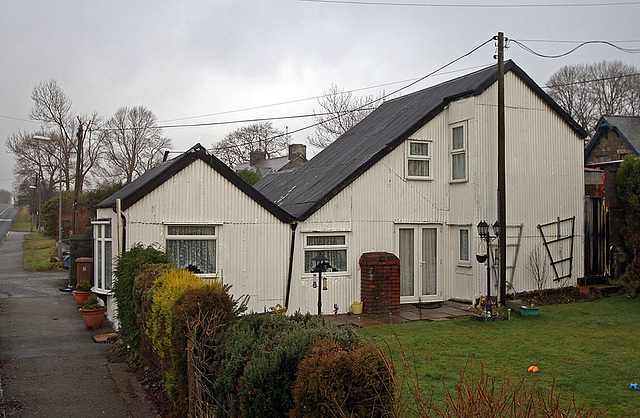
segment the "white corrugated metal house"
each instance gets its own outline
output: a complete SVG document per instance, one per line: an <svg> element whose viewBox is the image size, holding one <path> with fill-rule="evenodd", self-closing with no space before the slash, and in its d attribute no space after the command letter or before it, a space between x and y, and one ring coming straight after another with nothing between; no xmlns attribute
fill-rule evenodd
<svg viewBox="0 0 640 418"><path fill-rule="evenodd" d="M317 292L313 287L312 258L321 253L328 257L334 271L328 272L328 290L323 292L323 312L330 313L336 304L340 312L347 312L352 302L360 299L359 257L365 252L384 251L396 254L400 258L402 303L453 299L474 300L486 293L486 269L474 259L476 254L486 252L475 227L481 219L493 223L497 215L497 72L494 66L385 103L306 164L296 169L271 174L251 188L199 146L141 177L100 204L95 228L112 228L111 246L123 238L123 226L117 231L116 199L122 199L122 214L126 221L126 245L160 243L184 268L195 259L193 250L207 255L207 273L223 276L237 294L251 294L250 308L258 311L288 301L289 311L317 311ZM573 230L564 223L553 225L553 234L545 232L547 241L560 240L548 249L554 260L571 260L554 265L560 276L568 276L570 285L583 274L583 139L587 134L513 62L505 63L506 111L506 162L509 280L516 291L536 289L524 266L530 251L543 242L538 226L566 219L574 219ZM101 277L101 262L96 262L96 281Z"/></svg>

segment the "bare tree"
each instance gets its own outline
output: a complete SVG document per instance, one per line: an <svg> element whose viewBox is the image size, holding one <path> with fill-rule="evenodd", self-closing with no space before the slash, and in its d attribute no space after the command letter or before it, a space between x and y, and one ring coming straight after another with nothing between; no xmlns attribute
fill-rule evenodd
<svg viewBox="0 0 640 418"><path fill-rule="evenodd" d="M163 135L162 129L158 127L156 114L144 106L122 107L106 122L104 133L108 139L106 142L105 173L115 180L122 180L128 183L150 169L162 159L161 150L172 146L171 140Z"/></svg>
<svg viewBox="0 0 640 418"><path fill-rule="evenodd" d="M601 115L640 115L640 70L634 66L626 64L621 61L603 61L598 63L573 65L563 67L552 75L547 82L548 93L563 108L587 131L593 133L596 123Z"/></svg>
<svg viewBox="0 0 640 418"><path fill-rule="evenodd" d="M31 119L39 121L43 124L43 128L49 131L49 137L56 140L55 146L57 163L62 170L62 174L67 191L70 189L72 179L76 190L82 192L85 179L90 170L94 168L98 162L97 156L101 149L102 142L93 136L95 128L99 126L101 119L96 111L89 115L75 116L72 110L72 101L64 92L56 80L50 80L45 82L38 83L33 89L31 97L34 102L30 115ZM78 137L76 133L81 125L85 127L82 136ZM73 170L74 164L76 169L74 174Z"/></svg>
<svg viewBox="0 0 640 418"><path fill-rule="evenodd" d="M257 123L242 127L226 135L223 140L213 144L213 153L222 161L230 167L249 161L251 151L260 151L265 152L267 158L270 158L281 155L283 151L287 150L290 142L290 137L284 132L274 127L271 122L264 122L262 123Z"/></svg>
<svg viewBox="0 0 640 418"><path fill-rule="evenodd" d="M536 288L539 296L543 297L547 282L550 276L549 273L549 268L544 254L540 245L538 245L530 252L528 262L525 267L527 271L531 274L536 284Z"/></svg>
<svg viewBox="0 0 640 418"><path fill-rule="evenodd" d="M45 82L41 82L34 86L31 97L34 102L30 115L30 119L40 121L45 129L56 131L57 135L55 137L58 141L58 152L60 156L59 161L66 185L66 189L70 190L71 173L70 169L71 163L71 158L74 147L74 119L71 111L72 101L64 92L56 80L50 80Z"/></svg>
<svg viewBox="0 0 640 418"><path fill-rule="evenodd" d="M312 145L319 148L324 148L359 122L372 112L375 108L381 104L382 98L375 99L373 96L365 96L359 97L353 96L351 92L346 92L342 90L336 85L332 84L330 89L321 97L317 100L321 109L319 113L314 110L314 120L317 124L314 134L307 137L308 142Z"/></svg>

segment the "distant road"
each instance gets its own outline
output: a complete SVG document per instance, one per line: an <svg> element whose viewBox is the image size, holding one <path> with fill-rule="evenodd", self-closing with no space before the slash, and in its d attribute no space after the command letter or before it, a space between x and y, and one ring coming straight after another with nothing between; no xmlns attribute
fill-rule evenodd
<svg viewBox="0 0 640 418"><path fill-rule="evenodd" d="M13 222L16 217L18 212L18 208L12 204L0 204L0 242L4 240L5 237L11 228Z"/></svg>

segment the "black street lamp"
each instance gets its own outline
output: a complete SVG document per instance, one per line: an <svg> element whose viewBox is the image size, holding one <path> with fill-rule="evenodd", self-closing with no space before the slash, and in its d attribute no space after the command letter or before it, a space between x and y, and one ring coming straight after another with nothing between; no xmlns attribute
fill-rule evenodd
<svg viewBox="0 0 640 418"><path fill-rule="evenodd" d="M318 315L322 315L322 290L327 290L327 279L322 277L322 273L326 272L328 270L333 268L328 262L328 258L321 253L315 257L311 259L317 263L312 271L314 273L318 273Z"/></svg>
<svg viewBox="0 0 640 418"><path fill-rule="evenodd" d="M486 318L491 318L492 314L490 302L491 285L490 264L490 259L489 255L490 249L490 242L498 238L500 234L501 226L497 220L493 225L493 231L495 236L490 235L489 226L483 219L477 226L478 233L481 239L485 240L487 249L486 254L477 254L476 257L478 262L482 263L486 262L487 266L487 288L486 311Z"/></svg>

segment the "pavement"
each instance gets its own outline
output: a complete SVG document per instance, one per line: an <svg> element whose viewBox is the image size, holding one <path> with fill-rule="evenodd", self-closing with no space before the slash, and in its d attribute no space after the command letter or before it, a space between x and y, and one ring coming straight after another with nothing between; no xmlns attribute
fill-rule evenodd
<svg viewBox="0 0 640 418"><path fill-rule="evenodd" d="M326 315L325 318L329 321L339 325L349 324L359 328L389 324L395 324L414 321L435 321L467 317L471 315L473 306L455 301L442 301L444 302L407 304L401 304L399 312L395 313L379 314L350 314Z"/></svg>
<svg viewBox="0 0 640 418"><path fill-rule="evenodd" d="M41 416L52 417L157 417L152 405L145 398L143 389L125 363L109 363L105 352L113 345L96 343L93 339L94 335L113 332L106 321L101 329L92 331L86 329L76 306L73 295L59 290L66 287L68 282L68 272L41 273L27 272L22 269L24 233L10 232L0 244L0 399L0 417L10 416L23 417Z"/></svg>

